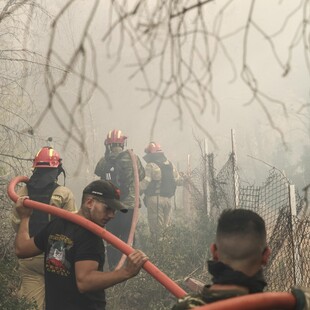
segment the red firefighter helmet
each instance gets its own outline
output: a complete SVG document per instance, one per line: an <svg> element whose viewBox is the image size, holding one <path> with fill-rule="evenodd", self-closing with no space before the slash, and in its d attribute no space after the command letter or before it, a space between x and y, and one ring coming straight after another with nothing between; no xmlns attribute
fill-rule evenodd
<svg viewBox="0 0 310 310"><path fill-rule="evenodd" d="M52 147L46 146L48 147L44 147L38 152L33 161L33 168L57 168L61 163L61 159L59 153L55 151Z"/></svg>
<svg viewBox="0 0 310 310"><path fill-rule="evenodd" d="M127 137L123 135L121 130L117 130L115 129L111 131L110 130L105 141L105 145L118 144L124 145L125 141L127 138Z"/></svg>
<svg viewBox="0 0 310 310"><path fill-rule="evenodd" d="M161 144L159 144L155 142L150 142L148 146L145 149L145 153L149 154L156 153L163 153L162 149L160 145Z"/></svg>

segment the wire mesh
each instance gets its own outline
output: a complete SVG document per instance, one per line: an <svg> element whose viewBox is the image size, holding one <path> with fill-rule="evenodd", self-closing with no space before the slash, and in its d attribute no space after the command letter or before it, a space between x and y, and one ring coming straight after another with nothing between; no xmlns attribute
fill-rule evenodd
<svg viewBox="0 0 310 310"><path fill-rule="evenodd" d="M263 217L265 221L267 230L267 240L271 250L271 255L268 264L265 268L264 272L268 285L267 290L272 291L288 291L294 285L310 286L310 226L309 228L310 217L308 205L308 199L300 198L297 192L290 192L290 182L282 172L275 168L270 169L267 177L261 186L243 186L238 175L238 168L232 153L217 174L213 161L213 156L208 155L207 159L208 163L208 168L207 177L202 175L204 170L200 167L196 167L191 177L191 183L195 185L194 189L191 193L194 198L193 203L200 201L199 205L208 203L202 197L202 183L207 179L209 184L208 188L209 192L211 210L210 216L215 223L220 213L225 209L238 207L253 210ZM294 200L297 206L292 206L291 195L294 195ZM295 215L291 212L293 207L298 211Z"/></svg>

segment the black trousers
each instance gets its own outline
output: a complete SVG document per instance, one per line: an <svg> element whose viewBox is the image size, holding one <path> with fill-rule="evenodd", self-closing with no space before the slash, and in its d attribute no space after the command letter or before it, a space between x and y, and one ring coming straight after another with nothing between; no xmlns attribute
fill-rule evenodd
<svg viewBox="0 0 310 310"><path fill-rule="evenodd" d="M114 218L115 219L110 220L106 226L106 229L114 235L126 243L128 239L130 231L132 221L133 213L134 209L129 209L127 213L119 212L117 212ZM123 253L118 250L111 245L107 245L107 255L109 267L110 270L113 270L116 266L120 260Z"/></svg>

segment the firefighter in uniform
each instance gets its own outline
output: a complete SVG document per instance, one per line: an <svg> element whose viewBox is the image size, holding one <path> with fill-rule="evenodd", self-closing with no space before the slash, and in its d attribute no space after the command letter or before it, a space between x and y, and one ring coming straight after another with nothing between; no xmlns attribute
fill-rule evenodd
<svg viewBox="0 0 310 310"><path fill-rule="evenodd" d="M147 211L148 222L151 235L154 240L158 240L160 239L165 228L167 228L170 222L172 207L172 203L171 199L175 194L176 186L182 185L183 179L175 167L166 157L160 145L160 144L151 141L145 149L145 156L142 158L146 161L145 172L145 178L140 184L140 193L145 195L144 201Z"/></svg>
<svg viewBox="0 0 310 310"><path fill-rule="evenodd" d="M73 193L67 188L58 184L57 181L59 174L63 172L65 174L59 154L51 147L47 146L42 148L37 154L33 161L33 173L26 185L21 188L17 191L18 196L29 196L29 199L47 204L73 212L77 212ZM44 273L44 256L42 254L31 258L23 259L19 259L19 270L21 278L21 285L19 291L19 296L25 296L27 300L36 302L39 310L44 309L45 290ZM29 226L30 238L36 234L51 220L51 216L47 213L34 209L30 219ZM20 220L14 205L12 216L12 226L17 233Z"/></svg>
<svg viewBox="0 0 310 310"><path fill-rule="evenodd" d="M95 174L103 180L111 181L116 186L120 189L120 200L128 209L128 213L116 212L115 218L106 225L107 230L126 243L129 236L135 204L135 185L133 165L129 150L124 150L126 143L127 137L123 135L122 131L114 129L108 132L105 142L105 156L100 159L95 168ZM107 245L107 257L110 270L113 270L120 260L122 253L111 245ZM143 179L145 175L144 169L138 156L133 155L137 162L139 182Z"/></svg>

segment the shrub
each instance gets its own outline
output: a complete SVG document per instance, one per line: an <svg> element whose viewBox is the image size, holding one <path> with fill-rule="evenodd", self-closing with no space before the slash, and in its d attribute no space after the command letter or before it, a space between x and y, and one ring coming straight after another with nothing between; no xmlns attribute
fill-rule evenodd
<svg viewBox="0 0 310 310"><path fill-rule="evenodd" d="M205 265L209 257L209 245L214 239L214 225L202 210L200 210L198 216L189 217L184 215L183 210L177 210L173 224L165 232L161 240L156 243L149 234L147 225L143 217L139 223L136 234L136 242L135 247L144 251L149 257L151 262L178 284L186 291L189 290L184 287L183 280L188 276L192 276L203 281L208 281L208 277ZM154 309L158 310L163 309L170 309L177 299L164 287L143 270L138 276L124 283L115 286L107 290L107 302L109 310Z"/></svg>
<svg viewBox="0 0 310 310"><path fill-rule="evenodd" d="M1 259L0 260L0 309L3 310L31 310L38 309L34 303L29 302L24 298L19 298L17 295L17 289L19 285L19 277L16 268L17 263L17 259L9 255Z"/></svg>

